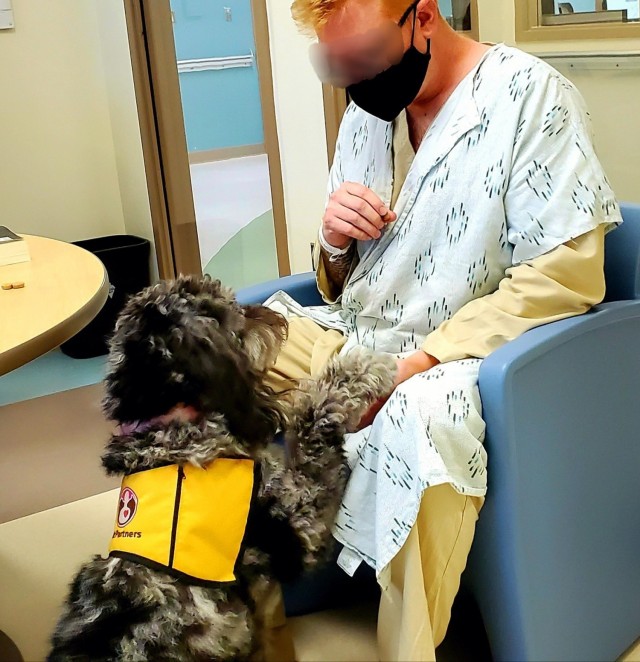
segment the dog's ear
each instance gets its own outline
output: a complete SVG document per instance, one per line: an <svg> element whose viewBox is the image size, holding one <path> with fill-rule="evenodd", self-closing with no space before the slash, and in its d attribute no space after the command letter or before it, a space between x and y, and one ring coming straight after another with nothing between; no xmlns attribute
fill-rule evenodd
<svg viewBox="0 0 640 662"><path fill-rule="evenodd" d="M258 305L249 305L243 307L245 322L244 328L240 336L246 353L254 369L261 373L269 369L275 361L283 345L287 338L288 326L286 319L280 314L264 306Z"/></svg>

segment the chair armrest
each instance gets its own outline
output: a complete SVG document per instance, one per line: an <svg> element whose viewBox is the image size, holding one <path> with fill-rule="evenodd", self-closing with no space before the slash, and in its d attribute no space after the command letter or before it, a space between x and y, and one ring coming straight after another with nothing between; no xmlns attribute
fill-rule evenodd
<svg viewBox="0 0 640 662"><path fill-rule="evenodd" d="M301 305L305 306L322 304L322 299L317 289L316 280L314 271L284 277L242 289L237 292L237 298L238 302L245 305L262 303L273 294L282 289Z"/></svg>
<svg viewBox="0 0 640 662"><path fill-rule="evenodd" d="M629 203L620 203L621 211L624 222L621 226L606 235L605 244L605 261L604 268L605 272L606 290L605 301L640 300L640 205Z"/></svg>
<svg viewBox="0 0 640 662"><path fill-rule="evenodd" d="M640 403L640 300L600 305L590 313L536 328L494 352L481 365L479 384L487 430L489 489L469 564L469 581L483 613L490 637L501 642L501 659L616 659L621 652L620 642L632 643L637 634L637 621L625 614L640 609L640 565L636 559L640 544L640 512L638 508L640 449L637 416Z"/></svg>
<svg viewBox="0 0 640 662"><path fill-rule="evenodd" d="M626 328L629 323L633 324L640 315L640 301L617 301L596 306L589 313L555 322L530 330L492 353L484 360L479 373L479 384L482 394L485 417L493 413L492 406L497 399L503 407L503 398L509 396L509 391L514 375L532 362L553 352L560 359L567 359L562 346L573 340L583 343L593 340L591 334L608 330L612 331L619 326ZM609 345L595 347L596 353L589 358L595 359L611 352L615 355L630 350L634 350L633 346L615 348ZM632 344L637 341L630 337L625 338ZM566 366L558 365L559 371L563 372ZM495 423L502 427L502 418ZM554 375L550 374L545 378L545 382Z"/></svg>

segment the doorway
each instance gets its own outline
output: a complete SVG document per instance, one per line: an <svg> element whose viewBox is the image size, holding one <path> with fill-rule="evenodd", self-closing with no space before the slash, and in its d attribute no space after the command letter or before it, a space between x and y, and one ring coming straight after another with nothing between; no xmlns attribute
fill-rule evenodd
<svg viewBox="0 0 640 662"><path fill-rule="evenodd" d="M290 273L282 181L273 96L265 0L126 0L129 34L148 181L161 277L171 277L179 273L207 273L236 289Z"/></svg>

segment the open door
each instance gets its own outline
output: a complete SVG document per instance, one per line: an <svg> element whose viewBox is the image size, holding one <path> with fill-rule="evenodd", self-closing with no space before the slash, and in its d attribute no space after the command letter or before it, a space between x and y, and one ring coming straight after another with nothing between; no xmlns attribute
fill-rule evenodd
<svg viewBox="0 0 640 662"><path fill-rule="evenodd" d="M171 277L179 273L208 273L236 289L290 273L281 171L273 95L265 0L239 0L231 5L223 0L125 0L131 50L151 205L161 277Z"/></svg>

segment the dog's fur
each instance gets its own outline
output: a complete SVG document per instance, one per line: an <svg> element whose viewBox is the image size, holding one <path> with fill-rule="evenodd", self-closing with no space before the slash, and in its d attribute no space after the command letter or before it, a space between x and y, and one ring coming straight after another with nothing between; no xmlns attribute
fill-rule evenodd
<svg viewBox="0 0 640 662"><path fill-rule="evenodd" d="M250 457L261 465L259 492L250 515L235 583L212 588L190 585L163 572L123 559L97 557L82 567L72 583L64 611L53 636L50 662L75 662L171 660L193 661L261 659L261 625L255 607L273 580L290 580L325 559L331 546L331 527L347 480L342 445L344 433L354 428L370 404L393 388L395 361L361 351L332 361L319 379L303 384L286 398L276 396L263 382L286 337L286 323L280 315L262 306L239 306L231 292L209 278L182 277L175 281L156 284L130 300L121 314L111 344L105 411L111 419L122 422L154 419L183 404L203 414L197 423L174 421L143 433L113 435L101 460L108 474L126 474L176 463L203 466L220 457ZM283 466L267 448L279 428L285 430L290 451L288 466Z"/></svg>

